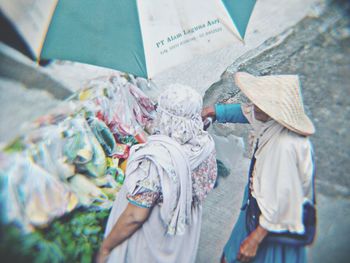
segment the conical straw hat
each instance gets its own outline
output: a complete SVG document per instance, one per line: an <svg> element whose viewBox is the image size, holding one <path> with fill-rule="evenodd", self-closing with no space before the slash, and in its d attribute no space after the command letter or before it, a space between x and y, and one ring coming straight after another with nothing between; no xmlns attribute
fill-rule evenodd
<svg viewBox="0 0 350 263"><path fill-rule="evenodd" d="M234 77L236 84L247 97L258 107L272 118L287 128L299 134L308 136L314 133L315 129L313 124L306 114L305 115L300 88L299 76L295 75L280 75L260 76L256 77L245 72L237 72Z"/></svg>

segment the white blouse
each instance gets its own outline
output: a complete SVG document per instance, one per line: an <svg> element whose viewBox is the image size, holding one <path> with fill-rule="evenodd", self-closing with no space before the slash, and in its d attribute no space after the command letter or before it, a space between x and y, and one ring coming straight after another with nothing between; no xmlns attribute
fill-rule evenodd
<svg viewBox="0 0 350 263"><path fill-rule="evenodd" d="M252 194L256 199L261 211L259 222L262 227L270 231L278 232L287 230L291 232L304 233L304 226L302 222L302 215L303 203L308 200L312 200L312 179L314 168L312 156L312 146L308 138L291 131L272 120L259 126L254 119L252 124L253 128L258 128L256 134L259 139L259 145L258 150L255 155L256 161L253 173ZM247 116L251 112L243 108L247 119L251 122L251 115Z"/></svg>

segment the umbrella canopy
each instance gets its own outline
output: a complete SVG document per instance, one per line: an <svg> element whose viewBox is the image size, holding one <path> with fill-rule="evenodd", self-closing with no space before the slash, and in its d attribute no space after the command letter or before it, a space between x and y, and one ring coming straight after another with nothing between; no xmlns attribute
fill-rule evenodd
<svg viewBox="0 0 350 263"><path fill-rule="evenodd" d="M191 59L196 56L214 51L235 41L239 41L243 39L249 19L256 1L252 0L170 0L166 1L160 0L60 0L57 5L48 30L41 53L41 58L70 60L112 68L139 76L150 78L162 71Z"/></svg>

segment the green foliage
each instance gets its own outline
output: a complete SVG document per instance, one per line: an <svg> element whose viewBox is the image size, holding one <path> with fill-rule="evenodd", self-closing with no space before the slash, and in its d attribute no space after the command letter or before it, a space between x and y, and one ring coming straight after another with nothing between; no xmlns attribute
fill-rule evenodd
<svg viewBox="0 0 350 263"><path fill-rule="evenodd" d="M23 143L21 138L17 138L10 143L4 148L4 152L10 153L19 152L23 151L25 149L25 145Z"/></svg>
<svg viewBox="0 0 350 263"><path fill-rule="evenodd" d="M41 263L48 262L52 263L67 262L79 262L88 263L93 261L94 256L98 249L103 238L103 234L107 218L109 214L109 210L97 211L93 211L85 209L79 209L67 215L55 220L47 227L28 234L22 234L21 230L16 225L0 225L1 236L0 241L0 258L6 262L28 262Z"/></svg>

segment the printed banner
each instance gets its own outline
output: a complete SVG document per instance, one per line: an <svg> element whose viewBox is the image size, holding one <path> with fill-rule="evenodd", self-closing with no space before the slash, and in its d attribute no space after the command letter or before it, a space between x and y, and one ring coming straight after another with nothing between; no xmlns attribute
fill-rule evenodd
<svg viewBox="0 0 350 263"><path fill-rule="evenodd" d="M167 68L177 65L191 59L196 56L214 51L231 43L236 40L240 42L240 37L236 28L222 2L217 0L190 0L138 0L137 2L147 68L149 76L153 76Z"/></svg>

